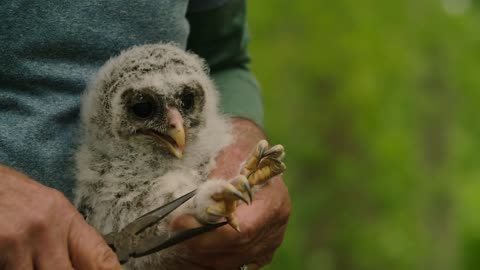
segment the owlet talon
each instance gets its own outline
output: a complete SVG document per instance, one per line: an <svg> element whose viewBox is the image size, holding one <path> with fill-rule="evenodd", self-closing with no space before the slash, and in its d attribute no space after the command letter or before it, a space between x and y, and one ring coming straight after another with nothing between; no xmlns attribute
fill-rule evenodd
<svg viewBox="0 0 480 270"><path fill-rule="evenodd" d="M269 158L262 160L257 170L248 178L251 185L253 186L265 183L267 181L275 176L280 174L284 171L286 167L283 162L279 161L275 159L267 159Z"/></svg>
<svg viewBox="0 0 480 270"><path fill-rule="evenodd" d="M216 201L232 201L241 200L247 204L248 204L248 200L247 199L236 187L231 184L225 182L225 186L223 191L212 195L212 199Z"/></svg>
<svg viewBox="0 0 480 270"><path fill-rule="evenodd" d="M267 141L265 140L260 140L257 144L256 150L256 154L259 156L263 156L263 153L268 149L269 145Z"/></svg>
<svg viewBox="0 0 480 270"><path fill-rule="evenodd" d="M243 170L242 168L241 174L246 176L248 178L257 167L261 160L264 155L264 152L268 150L268 143L266 140L262 140L256 145L255 149L251 155L247 160L244 165Z"/></svg>
<svg viewBox="0 0 480 270"><path fill-rule="evenodd" d="M240 200L248 204L250 203L248 193L249 187L249 183L245 176L239 176L231 182L220 180L216 180L205 183L204 187L199 190L200 194L196 194L198 198L208 198L205 200L200 200L203 211L203 220L209 223L218 222L218 218L225 218L228 222L235 230L240 231L239 224L233 214L236 210Z"/></svg>
<svg viewBox="0 0 480 270"><path fill-rule="evenodd" d="M224 213L225 212L224 209L219 209L219 207L214 206L210 206L209 208L208 206L206 210L205 211L209 214L218 217L226 217L229 215Z"/></svg>
<svg viewBox="0 0 480 270"><path fill-rule="evenodd" d="M267 157L276 159L281 160L284 156L284 147L281 145L276 145L264 152L264 158L268 158Z"/></svg>
<svg viewBox="0 0 480 270"><path fill-rule="evenodd" d="M249 198L249 203L246 204L251 204L253 201L253 196L252 191L250 187L250 185L247 179L246 181L243 185L243 187L247 194Z"/></svg>
<svg viewBox="0 0 480 270"><path fill-rule="evenodd" d="M270 167L271 171L271 175L270 178L282 173L285 171L286 167L284 163L280 161L275 159L276 160L272 160L272 162L269 167Z"/></svg>
<svg viewBox="0 0 480 270"><path fill-rule="evenodd" d="M237 178L236 178L231 182L234 187L238 190L244 193L247 193L249 200L249 205L253 200L253 196L249 181L248 180L246 176L242 175L238 175Z"/></svg>
<svg viewBox="0 0 480 270"><path fill-rule="evenodd" d="M234 191L232 194L237 198L241 200L248 205L249 205L249 200L247 200L242 193L238 191Z"/></svg>
<svg viewBox="0 0 480 270"><path fill-rule="evenodd" d="M242 232L241 231L239 224L237 220L233 215L233 214L227 218L228 224L234 229L238 232Z"/></svg>

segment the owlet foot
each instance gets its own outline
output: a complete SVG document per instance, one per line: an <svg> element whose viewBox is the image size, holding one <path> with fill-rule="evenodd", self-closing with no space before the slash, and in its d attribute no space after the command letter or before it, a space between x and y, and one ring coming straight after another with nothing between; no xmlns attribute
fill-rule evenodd
<svg viewBox="0 0 480 270"><path fill-rule="evenodd" d="M284 172L286 168L285 164L282 161L285 155L284 147L281 145L277 145L269 147L267 140L261 140L255 148L253 152L247 160L240 174L246 176L249 182L250 186L254 186L263 184L273 177L280 174Z"/></svg>
<svg viewBox="0 0 480 270"><path fill-rule="evenodd" d="M235 230L240 231L239 224L234 214L240 200L247 204L251 203L253 199L252 188L256 186L260 186L264 184L273 177L282 173L286 168L282 160L285 155L284 149L282 145L277 145L270 147L266 141L262 140L257 145L252 153L247 159L239 175L230 182L219 180L208 181L200 187L196 195L197 209L204 209L204 213L196 213L201 220L208 222L216 222L221 218L225 218L228 222Z"/></svg>
<svg viewBox="0 0 480 270"><path fill-rule="evenodd" d="M200 221L210 223L215 223L224 218L228 221L231 226L238 231L240 230L237 220L233 214L236 209L238 201L242 201L249 205L251 199L238 189L235 185L224 180L209 180L200 186L195 197L195 212L196 216ZM248 182L245 177L245 183L249 183Z"/></svg>

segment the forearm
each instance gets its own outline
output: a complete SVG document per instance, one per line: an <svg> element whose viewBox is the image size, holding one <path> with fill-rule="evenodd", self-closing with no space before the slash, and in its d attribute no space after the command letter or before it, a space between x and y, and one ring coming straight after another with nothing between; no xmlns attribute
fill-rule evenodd
<svg viewBox="0 0 480 270"><path fill-rule="evenodd" d="M231 119L232 127L233 143L222 150L217 159L217 164L222 164L222 166L217 166L211 173L212 176L218 176L226 179L230 179L234 177L238 174L239 166L247 157L250 153L251 149L261 140L265 138L265 135L262 129L252 121L248 119L238 117L234 117Z"/></svg>
<svg viewBox="0 0 480 270"><path fill-rule="evenodd" d="M250 59L247 48L249 40L249 35L246 18L246 0L231 0L226 2L222 6L206 11L188 13L187 18L190 23L191 28L187 48L205 59L211 71L211 76L214 80L221 97L220 104L221 110L230 116L247 118L261 126L263 125L263 108L260 88L254 76L249 70Z"/></svg>

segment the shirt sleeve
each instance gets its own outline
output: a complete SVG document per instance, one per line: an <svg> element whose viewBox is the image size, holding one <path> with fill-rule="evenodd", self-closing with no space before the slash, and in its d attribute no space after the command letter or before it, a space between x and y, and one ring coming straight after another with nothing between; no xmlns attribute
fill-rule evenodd
<svg viewBox="0 0 480 270"><path fill-rule="evenodd" d="M249 67L250 59L247 50L249 35L246 22L246 0L235 0L199 1L191 0L187 17L190 24L190 33L187 44L187 48L205 59L210 67L211 75L221 95L220 107L227 115L247 118L252 120L261 126L263 125L263 106L260 88Z"/></svg>

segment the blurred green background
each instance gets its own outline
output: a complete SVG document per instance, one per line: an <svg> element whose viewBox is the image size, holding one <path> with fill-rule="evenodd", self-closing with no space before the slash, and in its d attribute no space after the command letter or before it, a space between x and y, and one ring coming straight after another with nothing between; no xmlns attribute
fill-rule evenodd
<svg viewBox="0 0 480 270"><path fill-rule="evenodd" d="M251 52L254 70L264 90L267 130L272 142L286 145L288 170L284 176L291 193L293 206L291 218L284 242L268 269L362 270L429 269L438 270L447 269L480 270L480 129L480 21L480 0L407 0L401 1L367 0L307 1L262 0L249 2L249 23L252 35Z"/></svg>

